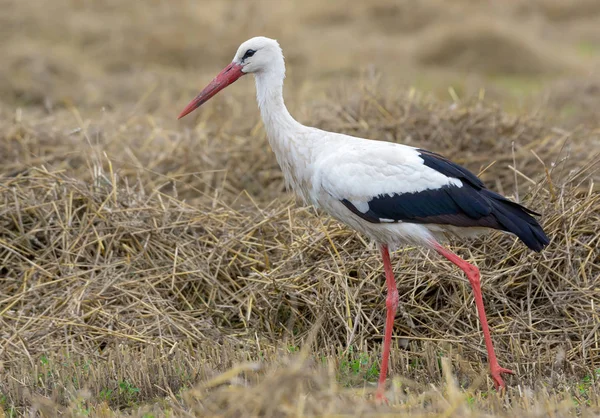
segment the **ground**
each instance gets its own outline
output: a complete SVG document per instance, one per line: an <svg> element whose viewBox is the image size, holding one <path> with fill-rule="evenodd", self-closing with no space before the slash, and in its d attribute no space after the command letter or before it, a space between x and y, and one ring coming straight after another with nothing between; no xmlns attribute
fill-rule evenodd
<svg viewBox="0 0 600 418"><path fill-rule="evenodd" d="M323 416L593 416L600 413L600 197L598 183L600 132L600 3L595 0L517 0L510 2L441 1L219 1L3 0L0 4L0 291L0 416L30 415L119 416ZM175 120L182 108L232 57L240 42L258 34L279 39L289 65L284 93L291 113L304 123L349 134L410 144L439 152L477 173L492 188L537 210L552 243L540 254L532 253L511 236L496 234L447 245L481 269L484 299L500 365L515 370L505 393L496 393L487 374L485 349L469 284L454 266L430 252L407 246L392 254L401 302L395 325L387 406L373 402L385 313L385 282L379 254L371 243L321 213L298 204L286 190L256 109L252 78L243 78L184 120Z"/></svg>

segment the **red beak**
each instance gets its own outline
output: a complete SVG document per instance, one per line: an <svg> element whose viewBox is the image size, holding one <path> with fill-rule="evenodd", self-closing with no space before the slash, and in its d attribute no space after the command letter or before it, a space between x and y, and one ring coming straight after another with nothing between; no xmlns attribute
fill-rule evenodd
<svg viewBox="0 0 600 418"><path fill-rule="evenodd" d="M218 93L218 92L234 82L245 74L242 70L242 65L236 63L232 63L226 67L204 88L198 96L192 100L180 114L177 119L180 119L193 111Z"/></svg>

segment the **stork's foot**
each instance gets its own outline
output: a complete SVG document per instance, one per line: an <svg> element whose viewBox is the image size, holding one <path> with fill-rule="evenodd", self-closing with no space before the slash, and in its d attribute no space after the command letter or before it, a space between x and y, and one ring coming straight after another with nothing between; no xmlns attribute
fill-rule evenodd
<svg viewBox="0 0 600 418"><path fill-rule="evenodd" d="M492 379L493 379L496 390L504 389L506 386L502 378L502 374L515 374L515 372L511 370L501 367L497 364L490 366Z"/></svg>
<svg viewBox="0 0 600 418"><path fill-rule="evenodd" d="M389 405L389 401L382 391L380 391L378 390L375 395L375 402L378 404L382 404Z"/></svg>

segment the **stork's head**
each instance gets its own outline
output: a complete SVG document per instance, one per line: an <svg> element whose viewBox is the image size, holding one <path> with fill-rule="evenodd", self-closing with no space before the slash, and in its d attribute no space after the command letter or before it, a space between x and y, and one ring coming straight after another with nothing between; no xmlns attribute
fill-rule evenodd
<svg viewBox="0 0 600 418"><path fill-rule="evenodd" d="M234 57L232 63L236 63L242 67L241 71L244 73L255 73L272 71L277 68L279 64L283 63L283 56L281 48L276 40L264 37L254 37L241 44Z"/></svg>
<svg viewBox="0 0 600 418"><path fill-rule="evenodd" d="M201 92L196 98L191 101L178 117L179 119L188 114L200 106L226 87L231 84L244 75L249 73L260 74L272 74L276 77L284 78L285 69L282 51L276 40L264 37L254 37L241 44L236 53L232 62L219 73Z"/></svg>

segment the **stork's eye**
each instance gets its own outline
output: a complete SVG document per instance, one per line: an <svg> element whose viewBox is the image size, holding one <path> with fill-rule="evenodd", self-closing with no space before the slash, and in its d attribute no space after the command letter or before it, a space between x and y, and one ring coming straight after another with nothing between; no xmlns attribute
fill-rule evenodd
<svg viewBox="0 0 600 418"><path fill-rule="evenodd" d="M255 53L257 51L250 49L248 49L245 53L242 59L242 61L246 59L247 58L252 57Z"/></svg>

